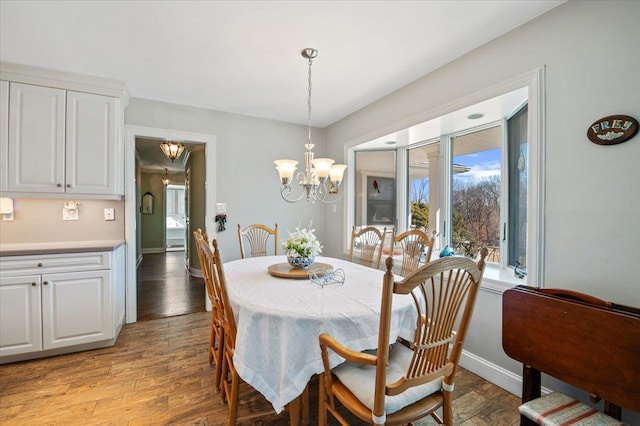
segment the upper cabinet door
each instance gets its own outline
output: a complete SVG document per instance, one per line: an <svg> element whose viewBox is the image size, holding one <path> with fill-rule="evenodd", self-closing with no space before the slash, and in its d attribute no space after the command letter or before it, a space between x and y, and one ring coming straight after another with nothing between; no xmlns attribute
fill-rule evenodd
<svg viewBox="0 0 640 426"><path fill-rule="evenodd" d="M8 173L7 169L8 163L8 133L9 85L9 81L0 81L0 191L7 191L7 179Z"/></svg>
<svg viewBox="0 0 640 426"><path fill-rule="evenodd" d="M66 192L77 194L115 194L117 190L116 163L117 119L116 115L119 100L116 98L86 93L67 91L66 137Z"/></svg>
<svg viewBox="0 0 640 426"><path fill-rule="evenodd" d="M7 191L47 192L65 192L65 155L64 151L65 129L65 90L17 83L11 83L9 98L9 120L7 180Z"/></svg>

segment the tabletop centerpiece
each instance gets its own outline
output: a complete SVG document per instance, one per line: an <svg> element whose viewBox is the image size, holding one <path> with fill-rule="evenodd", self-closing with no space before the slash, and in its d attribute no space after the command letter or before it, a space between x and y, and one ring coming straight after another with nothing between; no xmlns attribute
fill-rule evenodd
<svg viewBox="0 0 640 426"><path fill-rule="evenodd" d="M322 246L315 236L315 229L311 228L311 222L308 228L301 228L297 226L295 232L288 232L289 237L282 242L282 246L286 253L288 262L292 267L299 268L306 268L310 266L314 260L322 251Z"/></svg>

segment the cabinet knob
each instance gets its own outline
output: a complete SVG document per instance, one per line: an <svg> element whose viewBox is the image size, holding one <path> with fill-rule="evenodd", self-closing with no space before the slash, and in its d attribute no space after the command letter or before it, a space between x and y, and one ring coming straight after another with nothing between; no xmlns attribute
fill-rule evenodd
<svg viewBox="0 0 640 426"><path fill-rule="evenodd" d="M48 281L43 281L43 285L48 285Z"/></svg>
<svg viewBox="0 0 640 426"><path fill-rule="evenodd" d="M58 187L62 187L62 184L58 183L55 185Z"/></svg>
<svg viewBox="0 0 640 426"><path fill-rule="evenodd" d="M69 188L71 187L71 184L67 184L66 187Z"/></svg>
<svg viewBox="0 0 640 426"><path fill-rule="evenodd" d="M36 286L38 284L36 282L32 282L31 284L32 286Z"/></svg>
<svg viewBox="0 0 640 426"><path fill-rule="evenodd" d="M38 263L37 266L37 267L41 267L44 265L42 263Z"/></svg>

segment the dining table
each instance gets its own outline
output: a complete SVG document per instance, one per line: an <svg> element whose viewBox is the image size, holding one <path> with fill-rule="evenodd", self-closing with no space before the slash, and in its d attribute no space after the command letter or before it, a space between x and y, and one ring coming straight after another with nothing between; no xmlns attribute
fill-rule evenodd
<svg viewBox="0 0 640 426"><path fill-rule="evenodd" d="M324 278L328 285L321 286L322 277L311 280L307 271L289 267L285 256L263 256L236 260L223 263L229 297L237 324L237 333L233 362L240 377L257 390L271 403L276 413L280 413L287 405L301 396L312 376L324 371L318 339L320 334L327 333L352 349L360 351L377 348L382 286L384 271L368 267L342 259L319 256L309 269L322 265L318 274L330 271ZM400 336L412 338L417 316L411 295L393 295L390 342ZM329 359L332 368L345 360L332 353Z"/></svg>

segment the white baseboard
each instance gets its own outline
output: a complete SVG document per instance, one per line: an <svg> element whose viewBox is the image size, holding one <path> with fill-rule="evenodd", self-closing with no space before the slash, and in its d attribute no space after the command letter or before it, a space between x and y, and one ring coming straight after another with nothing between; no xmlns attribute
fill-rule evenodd
<svg viewBox="0 0 640 426"><path fill-rule="evenodd" d="M522 377L491 362L477 356L465 350L463 350L460 360L460 366L473 373L515 395L521 397L522 387Z"/></svg>
<svg viewBox="0 0 640 426"><path fill-rule="evenodd" d="M463 350L460 360L460 366L490 382L515 395L521 398L522 392L522 376L505 369L500 366L475 355L465 350ZM551 392L549 388L542 387L541 392L544 395Z"/></svg>
<svg viewBox="0 0 640 426"><path fill-rule="evenodd" d="M485 359L464 350L460 358L460 366L476 375L481 377L486 380L519 397L522 397L522 377Z"/></svg>
<svg viewBox="0 0 640 426"><path fill-rule="evenodd" d="M195 267L190 267L189 270L190 275L195 277L202 278L203 278L202 271L201 269L193 268Z"/></svg>
<svg viewBox="0 0 640 426"><path fill-rule="evenodd" d="M164 247L159 247L161 248L145 248L141 249L141 253L144 254L163 253L166 251Z"/></svg>

